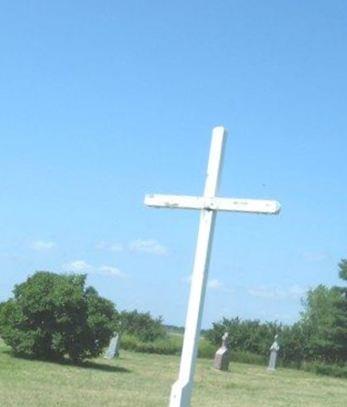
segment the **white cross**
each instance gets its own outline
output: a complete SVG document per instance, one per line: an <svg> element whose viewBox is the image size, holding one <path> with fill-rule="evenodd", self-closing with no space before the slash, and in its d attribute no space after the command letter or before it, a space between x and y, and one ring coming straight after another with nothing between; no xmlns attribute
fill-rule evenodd
<svg viewBox="0 0 347 407"><path fill-rule="evenodd" d="M277 201L228 198L222 198L216 197L220 176L223 158L223 154L227 133L223 127L215 127L213 131L204 193L202 197L169 195L146 195L145 200L146 205L159 208L163 207L185 209L199 209L201 214L191 285L186 321L184 339L178 380L172 385L170 400L170 407L188 407L190 403L193 386L193 382L201 324L208 272L210 253L213 238L215 218L217 211L224 211L266 214L279 214L281 206Z"/></svg>

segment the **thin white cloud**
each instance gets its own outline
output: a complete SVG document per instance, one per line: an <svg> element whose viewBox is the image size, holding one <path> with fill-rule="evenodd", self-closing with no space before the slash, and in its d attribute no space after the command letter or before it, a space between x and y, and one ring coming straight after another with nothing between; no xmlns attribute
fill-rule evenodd
<svg viewBox="0 0 347 407"><path fill-rule="evenodd" d="M218 290L222 289L223 285L218 279L212 279L208 282L207 286L209 289Z"/></svg>
<svg viewBox="0 0 347 407"><path fill-rule="evenodd" d="M112 243L111 245L110 243L109 249L110 251L115 252L119 252L124 250L123 246L121 244L117 243Z"/></svg>
<svg viewBox="0 0 347 407"><path fill-rule="evenodd" d="M115 277L125 277L126 275L117 268L112 266L108 266L106 265L98 268L92 273L97 274L98 274L106 276Z"/></svg>
<svg viewBox="0 0 347 407"><path fill-rule="evenodd" d="M66 271L73 272L87 272L91 270L92 270L92 266L90 264L83 260L74 260L76 261L72 261L63 265L63 269Z"/></svg>
<svg viewBox="0 0 347 407"><path fill-rule="evenodd" d="M293 285L289 287L287 291L289 297L295 299L299 299L303 297L307 293L308 289L308 287L303 287L299 285Z"/></svg>
<svg viewBox="0 0 347 407"><path fill-rule="evenodd" d="M225 293L232 294L234 293L234 290L227 287L219 280L215 278L216 279L212 279L207 282L207 288L211 290L220 291ZM188 276L182 277L181 280L182 283L190 285L192 280L192 275L190 275Z"/></svg>
<svg viewBox="0 0 347 407"><path fill-rule="evenodd" d="M188 275L190 276L186 276L181 278L181 282L187 284L191 284L192 276L193 275Z"/></svg>
<svg viewBox="0 0 347 407"><path fill-rule="evenodd" d="M297 321L299 316L295 313L291 314L288 313L276 312L276 309L266 310L262 309L260 309L256 311L262 321L279 321L283 323L291 324Z"/></svg>
<svg viewBox="0 0 347 407"><path fill-rule="evenodd" d="M96 244L96 248L99 250L102 250L114 252L122 252L124 249L123 245L119 243L113 243L102 241L101 241Z"/></svg>
<svg viewBox="0 0 347 407"><path fill-rule="evenodd" d="M134 252L139 252L151 254L159 256L164 256L168 254L168 251L166 247L157 241L153 239L142 240L142 239L132 241L129 245L129 249Z"/></svg>
<svg viewBox="0 0 347 407"><path fill-rule="evenodd" d="M306 251L302 253L302 256L306 261L311 262L320 262L326 260L328 257L329 259L329 254L327 252L323 251Z"/></svg>
<svg viewBox="0 0 347 407"><path fill-rule="evenodd" d="M121 278L126 277L126 274L122 272L117 268L113 266L108 265L104 265L97 267L95 267L83 260L77 260L69 262L63 265L63 270L68 272L81 273L85 273L104 276Z"/></svg>
<svg viewBox="0 0 347 407"><path fill-rule="evenodd" d="M279 300L289 300L287 299L296 300L302 298L307 290L307 288L297 285L293 285L285 288L277 286L258 285L260 286L255 286L248 289L248 294L257 297L266 299Z"/></svg>
<svg viewBox="0 0 347 407"><path fill-rule="evenodd" d="M36 251L45 251L53 249L56 245L54 242L50 241L36 240L37 241L33 241L30 245L30 248Z"/></svg>

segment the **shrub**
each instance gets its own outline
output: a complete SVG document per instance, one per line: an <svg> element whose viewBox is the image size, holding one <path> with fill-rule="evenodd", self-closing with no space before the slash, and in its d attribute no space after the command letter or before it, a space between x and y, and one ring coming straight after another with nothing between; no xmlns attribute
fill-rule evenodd
<svg viewBox="0 0 347 407"><path fill-rule="evenodd" d="M217 349L215 345L208 341L203 337L202 336L199 342L198 353L198 357L201 358L211 359L214 358L215 353Z"/></svg>
<svg viewBox="0 0 347 407"><path fill-rule="evenodd" d="M162 323L161 317L155 319L151 316L149 312L145 313L141 313L136 310L129 312L125 311L121 312L120 316L121 324L121 331L128 335L137 337L140 341L145 342L152 342L160 338L164 338L166 335L166 331Z"/></svg>
<svg viewBox="0 0 347 407"><path fill-rule="evenodd" d="M182 346L182 339L169 335L165 339L161 338L157 339L151 342L146 342L142 341L137 337L130 335L123 335L121 342L121 348L125 350L129 350L137 352L146 353L150 353L168 355L180 355Z"/></svg>
<svg viewBox="0 0 347 407"><path fill-rule="evenodd" d="M18 354L22 354L38 358L51 359L60 359L67 355L75 362L80 361L87 357L93 357L99 355L103 348L107 344L115 326L116 318L116 312L113 303L101 297L93 287L85 288L86 275L60 275L48 272L37 272L25 282L14 287L14 297L1 305L0 310L0 333L5 342Z"/></svg>
<svg viewBox="0 0 347 407"><path fill-rule="evenodd" d="M265 366L267 362L267 358L261 355L255 354L250 352L238 351L231 351L231 353L230 357L231 363L234 362L248 364L263 365Z"/></svg>

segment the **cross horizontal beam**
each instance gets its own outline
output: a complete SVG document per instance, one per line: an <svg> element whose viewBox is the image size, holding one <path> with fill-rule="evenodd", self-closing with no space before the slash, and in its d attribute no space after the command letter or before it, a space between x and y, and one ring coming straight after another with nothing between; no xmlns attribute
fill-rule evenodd
<svg viewBox="0 0 347 407"><path fill-rule="evenodd" d="M145 205L152 207L161 208L165 207L167 208L208 210L221 211L226 211L246 213L267 214L279 214L281 207L278 201L270 200L243 199L235 198L224 198L214 197L210 198L191 196L171 195L151 194L145 196Z"/></svg>

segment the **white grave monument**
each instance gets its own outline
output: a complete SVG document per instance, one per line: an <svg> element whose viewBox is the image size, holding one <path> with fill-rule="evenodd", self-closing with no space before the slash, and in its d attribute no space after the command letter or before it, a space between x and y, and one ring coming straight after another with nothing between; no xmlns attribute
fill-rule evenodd
<svg viewBox="0 0 347 407"><path fill-rule="evenodd" d="M278 337L278 335L275 335L274 341L271 347L270 348L270 355L269 362L267 370L270 372L274 372L276 369L276 365L278 353L280 349L279 345L277 341Z"/></svg>
<svg viewBox="0 0 347 407"><path fill-rule="evenodd" d="M172 386L170 401L170 407L189 407L193 386L193 382L201 324L208 272L209 260L214 228L215 218L218 211L225 211L264 214L278 214L280 210L280 204L276 201L216 197L218 188L223 158L223 154L227 133L223 127L215 127L213 131L204 193L202 197L169 195L146 195L145 204L152 207L160 208L164 207L171 208L200 210L200 222L191 284L189 301L187 313L183 346L178 380Z"/></svg>

